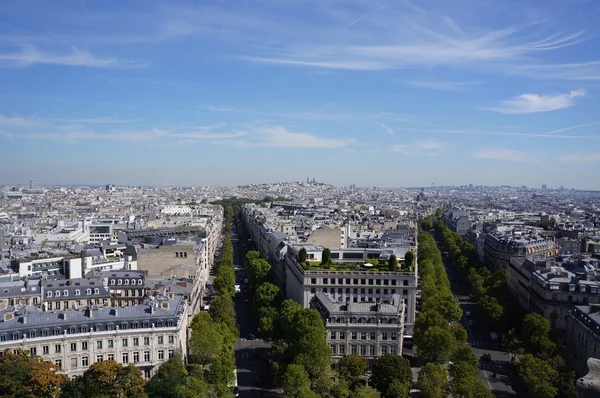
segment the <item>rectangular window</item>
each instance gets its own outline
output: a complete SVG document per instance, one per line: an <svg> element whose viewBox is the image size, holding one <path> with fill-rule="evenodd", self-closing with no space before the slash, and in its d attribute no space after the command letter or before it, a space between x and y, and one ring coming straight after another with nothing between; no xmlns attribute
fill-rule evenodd
<svg viewBox="0 0 600 398"><path fill-rule="evenodd" d="M158 360L164 360L164 351L162 350L158 350Z"/></svg>
<svg viewBox="0 0 600 398"><path fill-rule="evenodd" d="M316 284L316 278L311 278L311 284L314 284L312 285Z"/></svg>
<svg viewBox="0 0 600 398"><path fill-rule="evenodd" d="M381 279L377 279L375 280L376 284L377 285L381 285Z"/></svg>
<svg viewBox="0 0 600 398"><path fill-rule="evenodd" d="M60 370L62 369L62 360L60 359L56 359L54 360L55 366L58 370Z"/></svg>
<svg viewBox="0 0 600 398"><path fill-rule="evenodd" d="M174 354L174 350L168 350L168 357L169 359L173 358Z"/></svg>
<svg viewBox="0 0 600 398"><path fill-rule="evenodd" d="M330 334L330 339L335 340L337 336L337 335L336 331L332 331Z"/></svg>
<svg viewBox="0 0 600 398"><path fill-rule="evenodd" d="M357 346L356 344L352 344L351 347L351 354L356 354L357 352Z"/></svg>
<svg viewBox="0 0 600 398"><path fill-rule="evenodd" d="M81 361L82 367L88 367L89 365L89 360L87 356L83 356L85 357L82 357Z"/></svg>
<svg viewBox="0 0 600 398"><path fill-rule="evenodd" d="M328 293L328 288L323 288L322 291L323 289L323 293Z"/></svg>
<svg viewBox="0 0 600 398"><path fill-rule="evenodd" d="M98 349L102 349L103 347L103 342L102 340L98 340L96 343L97 350Z"/></svg>
<svg viewBox="0 0 600 398"><path fill-rule="evenodd" d="M345 344L340 344L338 348L339 348L339 354L341 355L345 355L345 348L346 348Z"/></svg>
<svg viewBox="0 0 600 398"><path fill-rule="evenodd" d="M48 347L47 345L42 347L43 349L43 355L48 355L49 353L49 346Z"/></svg>
<svg viewBox="0 0 600 398"><path fill-rule="evenodd" d="M112 354L108 354L107 356L107 360L112 361L114 361L114 354L110 353Z"/></svg>
<svg viewBox="0 0 600 398"><path fill-rule="evenodd" d="M398 354L397 353L397 346L393 345L391 346L390 347L390 353L394 355Z"/></svg>
<svg viewBox="0 0 600 398"><path fill-rule="evenodd" d="M88 342L82 342L81 344L81 348L83 351L87 351L88 349Z"/></svg>
<svg viewBox="0 0 600 398"><path fill-rule="evenodd" d="M97 355L96 358L96 362L103 362L104 358L103 360L103 355Z"/></svg>
<svg viewBox="0 0 600 398"><path fill-rule="evenodd" d="M396 340L398 339L398 333L396 332L391 332L391 340L397 341Z"/></svg>
<svg viewBox="0 0 600 398"><path fill-rule="evenodd" d="M126 353L122 353L122 362L123 364L127 364L129 362L129 358L128 353L124 352Z"/></svg>
<svg viewBox="0 0 600 398"><path fill-rule="evenodd" d="M360 355L365 356L367 355L367 346L365 345L361 345L360 354Z"/></svg>
<svg viewBox="0 0 600 398"><path fill-rule="evenodd" d="M382 340L388 340L388 332L382 332Z"/></svg>
<svg viewBox="0 0 600 398"><path fill-rule="evenodd" d="M381 348L381 354L384 355L388 353L388 346L386 345L382 345Z"/></svg>
<svg viewBox="0 0 600 398"><path fill-rule="evenodd" d="M350 337L354 340L358 339L357 338L357 332L352 332L352 337Z"/></svg>
<svg viewBox="0 0 600 398"><path fill-rule="evenodd" d="M37 354L37 350L36 347L32 347L31 346L30 351L31 356L35 356Z"/></svg>
<svg viewBox="0 0 600 398"><path fill-rule="evenodd" d="M408 295L408 290L407 289L403 289L403 295Z"/></svg>
<svg viewBox="0 0 600 398"><path fill-rule="evenodd" d="M342 331L340 331L339 334L339 339L341 340L345 340L346 338L346 332Z"/></svg>
<svg viewBox="0 0 600 398"><path fill-rule="evenodd" d="M316 292L316 287L315 289L314 287L310 289L311 294L315 294Z"/></svg>
<svg viewBox="0 0 600 398"><path fill-rule="evenodd" d="M328 278L323 278L323 284L328 284Z"/></svg>
<svg viewBox="0 0 600 398"><path fill-rule="evenodd" d="M335 344L331 344L330 346L332 354L334 354L335 356L336 352L336 346Z"/></svg>
<svg viewBox="0 0 600 398"><path fill-rule="evenodd" d="M150 345L150 338L148 337L144 337L144 345Z"/></svg>
<svg viewBox="0 0 600 398"><path fill-rule="evenodd" d="M361 340L366 340L367 338L367 332L361 332L361 337L360 335Z"/></svg>
<svg viewBox="0 0 600 398"><path fill-rule="evenodd" d="M150 362L150 351L144 351L144 362Z"/></svg>
<svg viewBox="0 0 600 398"><path fill-rule="evenodd" d="M376 347L375 345L371 345L370 347L369 345L369 355L371 356L375 356L376 354Z"/></svg>
<svg viewBox="0 0 600 398"><path fill-rule="evenodd" d="M122 341L122 347L128 347L128 340L127 338L123 338Z"/></svg>
<svg viewBox="0 0 600 398"><path fill-rule="evenodd" d="M163 345L164 343L164 336L160 335L162 336L158 336L158 343L159 345Z"/></svg>
<svg viewBox="0 0 600 398"><path fill-rule="evenodd" d="M357 279L353 279L353 283L354 285L358 285L359 284L359 280Z"/></svg>
<svg viewBox="0 0 600 398"><path fill-rule="evenodd" d="M376 332L370 332L370 340L376 340Z"/></svg>
<svg viewBox="0 0 600 398"><path fill-rule="evenodd" d="M139 339L138 337L134 337L133 340L133 346L138 346L139 344Z"/></svg>
<svg viewBox="0 0 600 398"><path fill-rule="evenodd" d="M75 343L71 343L70 346L70 351L73 352L77 351L77 344Z"/></svg>
<svg viewBox="0 0 600 398"><path fill-rule="evenodd" d="M61 345L59 344L55 344L55 353L61 353Z"/></svg>
<svg viewBox="0 0 600 398"><path fill-rule="evenodd" d="M175 342L175 337L174 335L170 335L168 336L169 344L174 344Z"/></svg>
<svg viewBox="0 0 600 398"><path fill-rule="evenodd" d="M134 352L133 355L133 361L134 363L138 363L139 361L139 352Z"/></svg>
<svg viewBox="0 0 600 398"><path fill-rule="evenodd" d="M107 343L109 349L115 348L114 347L114 340L110 339L109 339Z"/></svg>
<svg viewBox="0 0 600 398"><path fill-rule="evenodd" d="M77 357L74 357L70 358L70 368L73 369L77 368Z"/></svg>

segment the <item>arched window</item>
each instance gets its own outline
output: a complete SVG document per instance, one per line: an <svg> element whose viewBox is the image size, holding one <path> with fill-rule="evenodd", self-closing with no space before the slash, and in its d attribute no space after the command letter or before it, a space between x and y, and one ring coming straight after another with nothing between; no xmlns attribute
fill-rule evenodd
<svg viewBox="0 0 600 398"><path fill-rule="evenodd" d="M99 294L99 289L97 288L94 289L94 294L97 295Z"/></svg>
<svg viewBox="0 0 600 398"><path fill-rule="evenodd" d="M120 279L117 281L118 285L122 285L122 280Z"/></svg>
<svg viewBox="0 0 600 398"><path fill-rule="evenodd" d="M125 279L124 283L125 285L129 285L129 280L127 279Z"/></svg>
<svg viewBox="0 0 600 398"><path fill-rule="evenodd" d="M60 295L61 295L59 290L58 290L56 291L55 292L55 297L60 297Z"/></svg>
<svg viewBox="0 0 600 398"><path fill-rule="evenodd" d="M115 279L111 279L111 280L110 284L113 285L115 285Z"/></svg>
<svg viewBox="0 0 600 398"><path fill-rule="evenodd" d="M52 291L47 291L47 297L51 298L52 296Z"/></svg>
<svg viewBox="0 0 600 398"><path fill-rule="evenodd" d="M67 297L68 295L68 290L64 290L63 292L63 296Z"/></svg>
<svg viewBox="0 0 600 398"><path fill-rule="evenodd" d="M75 290L75 295L78 296L80 295L80 290L78 289Z"/></svg>
<svg viewBox="0 0 600 398"><path fill-rule="evenodd" d="M89 288L87 289L86 290L86 295L90 295L92 294L92 290Z"/></svg>

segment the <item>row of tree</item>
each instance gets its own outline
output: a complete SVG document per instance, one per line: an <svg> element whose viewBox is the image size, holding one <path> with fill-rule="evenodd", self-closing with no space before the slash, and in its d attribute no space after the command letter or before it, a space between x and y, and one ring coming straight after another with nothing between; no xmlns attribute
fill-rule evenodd
<svg viewBox="0 0 600 398"><path fill-rule="evenodd" d="M475 246L465 240L455 232L451 231L442 221L433 217L429 217L421 222L422 227L434 228L453 262L468 282L471 292L486 313L491 327L501 331L510 330L504 342L506 350L512 354L519 377L531 395L537 398L576 397L575 382L575 374L567 366L564 360L558 353L556 343L552 340L549 322L541 315L532 313L525 316L517 301L509 293L507 282L507 270L499 270L493 273L480 263Z"/></svg>
<svg viewBox="0 0 600 398"><path fill-rule="evenodd" d="M493 395L477 376L480 361L473 353L471 347L466 344L467 332L457 321L462 317L462 311L457 300L450 289L450 284L442 261L442 257L434 239L428 232L420 231L418 251L421 298L421 310L415 321L414 339L419 357L424 363L418 378L418 384L424 398L461 397L493 397Z"/></svg>

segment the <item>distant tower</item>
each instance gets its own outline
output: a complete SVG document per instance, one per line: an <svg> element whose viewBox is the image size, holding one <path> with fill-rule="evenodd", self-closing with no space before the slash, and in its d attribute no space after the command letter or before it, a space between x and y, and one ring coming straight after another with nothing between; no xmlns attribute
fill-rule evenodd
<svg viewBox="0 0 600 398"><path fill-rule="evenodd" d="M307 185L310 181L309 182L309 178L307 175L306 180Z"/></svg>
<svg viewBox="0 0 600 398"><path fill-rule="evenodd" d="M547 189L547 185L546 184L542 184L542 189L545 190Z"/></svg>
<svg viewBox="0 0 600 398"><path fill-rule="evenodd" d="M29 189L31 190L33 189L35 184L33 183L35 183L34 179L30 179L29 185Z"/></svg>

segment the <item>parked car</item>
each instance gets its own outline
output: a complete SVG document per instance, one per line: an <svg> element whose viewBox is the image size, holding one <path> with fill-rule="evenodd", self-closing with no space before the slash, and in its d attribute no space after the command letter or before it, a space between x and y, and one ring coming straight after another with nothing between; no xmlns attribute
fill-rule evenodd
<svg viewBox="0 0 600 398"><path fill-rule="evenodd" d="M485 353L481 356L481 360L482 360L486 362L491 362L492 359L490 354L489 353Z"/></svg>

